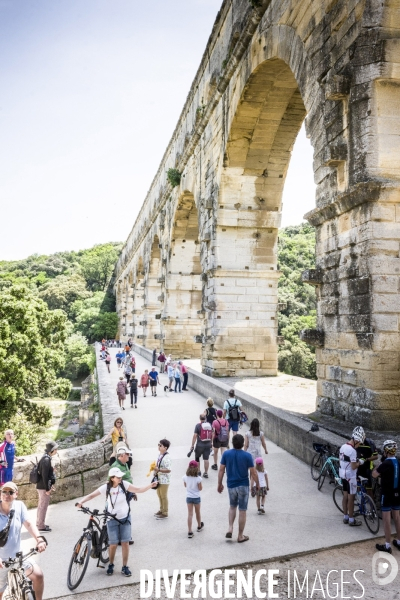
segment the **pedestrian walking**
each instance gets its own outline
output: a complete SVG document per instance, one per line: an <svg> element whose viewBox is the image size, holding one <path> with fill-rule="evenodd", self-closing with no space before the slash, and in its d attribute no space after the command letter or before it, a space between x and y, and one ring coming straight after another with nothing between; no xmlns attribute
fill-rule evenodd
<svg viewBox="0 0 400 600"><path fill-rule="evenodd" d="M138 381L134 373L131 377L129 384L130 388L130 392L131 408L133 408L137 409L137 405L138 385Z"/></svg>
<svg viewBox="0 0 400 600"><path fill-rule="evenodd" d="M229 397L224 403L223 410L224 408L224 418L228 417L227 418L230 426L230 430L234 432L238 432L239 428L240 420L240 408L242 405L240 401L235 396L235 392L232 388L229 392Z"/></svg>
<svg viewBox="0 0 400 600"><path fill-rule="evenodd" d="M149 373L149 380L151 392L152 396L157 396L157 385L160 385L159 377L158 376L158 372L156 371L156 367L152 367L151 371Z"/></svg>
<svg viewBox="0 0 400 600"><path fill-rule="evenodd" d="M177 386L179 389L179 393L181 393L181 385L182 375L181 368L179 363L176 363L174 369L175 389L175 393L177 393Z"/></svg>
<svg viewBox="0 0 400 600"><path fill-rule="evenodd" d="M202 480L201 476L199 474L199 464L194 460L190 460L186 474L182 477L187 494L186 500L188 512L188 517L187 521L188 525L188 538L193 538L194 534L192 529L193 513L195 511L198 528L197 526L197 532L201 532L204 528L204 524L201 520L201 502Z"/></svg>
<svg viewBox="0 0 400 600"><path fill-rule="evenodd" d="M118 369L119 370L123 364L123 353L120 351L116 353L116 358Z"/></svg>
<svg viewBox="0 0 400 600"><path fill-rule="evenodd" d="M152 366L156 366L157 358L157 350L156 347L153 351L152 356Z"/></svg>
<svg viewBox="0 0 400 600"><path fill-rule="evenodd" d="M260 431L260 425L259 420L256 418L251 422L249 431L245 433L245 441L244 450L249 452L252 455L254 462L257 457L262 457L261 447L263 447L265 454L268 454L266 443L263 431Z"/></svg>
<svg viewBox="0 0 400 600"><path fill-rule="evenodd" d="M117 384L116 390L120 408L122 408L122 410L125 410L124 406L125 398L126 400L126 395L128 391L127 387L127 383L125 382L123 377L121 376L118 383Z"/></svg>
<svg viewBox="0 0 400 600"><path fill-rule="evenodd" d="M119 417L115 420L114 425L110 432L103 437L99 442L104 443L111 438L113 450L110 460L111 465L116 454L117 450L117 445L122 442L127 446L128 446L127 432L123 424L123 419Z"/></svg>
<svg viewBox="0 0 400 600"><path fill-rule="evenodd" d="M45 452L38 464L38 481L36 485L38 496L38 503L36 521L36 526L40 532L50 532L51 530L50 526L45 523L47 510L49 505L51 492L56 491L54 486L56 480L54 470L52 464L52 458L57 454L58 448L58 444L53 441L46 443Z"/></svg>
<svg viewBox="0 0 400 600"><path fill-rule="evenodd" d="M124 373L127 383L129 383L132 373L132 368L129 361L129 363L125 365L124 369Z"/></svg>
<svg viewBox="0 0 400 600"><path fill-rule="evenodd" d="M169 383L169 392L173 392L172 387L174 381L175 375L175 368L173 364L171 362L167 367L167 372Z"/></svg>
<svg viewBox="0 0 400 600"><path fill-rule="evenodd" d="M127 343L130 349L132 348L133 344L133 342L131 338L129 338Z"/></svg>
<svg viewBox="0 0 400 600"><path fill-rule="evenodd" d="M242 543L248 541L249 537L244 535L244 531L246 522L246 513L248 505L249 491L249 473L253 480L257 482L257 488L259 487L258 478L251 455L243 450L244 442L243 436L239 434L235 434L232 439L233 449L225 451L221 458L220 467L218 477L218 492L222 493L224 489L223 480L226 470L230 506L229 511L229 527L225 537L228 539L232 539L233 528L237 513L237 508L239 508L239 528L237 542Z"/></svg>
<svg viewBox="0 0 400 600"><path fill-rule="evenodd" d="M166 366L167 368L169 364L170 365L173 361L172 362L172 358L171 354L169 354L166 359Z"/></svg>
<svg viewBox="0 0 400 600"><path fill-rule="evenodd" d="M216 412L217 419L212 423L213 433L213 455L214 463L211 468L214 470L218 469L217 463L218 461L218 452L220 449L221 457L229 445L229 423L223 416L223 412L220 408Z"/></svg>
<svg viewBox="0 0 400 600"><path fill-rule="evenodd" d="M131 526L130 505L127 499L127 493L143 493L156 486L152 483L144 487L139 488L122 480L124 474L118 467L110 468L108 482L90 494L86 496L77 504L78 508L82 508L85 503L100 495L105 496L106 500L109 504L109 510L115 517L107 521L107 529L109 541L109 558L110 560L107 571L107 575L113 575L115 566L114 563L117 546L120 542L122 547L122 560L123 564L121 574L127 577L132 575L127 563L129 558L129 542L131 539Z"/></svg>
<svg viewBox="0 0 400 600"><path fill-rule="evenodd" d="M4 441L0 445L0 486L4 484L5 482L9 482L13 480L13 472L14 462L22 462L25 460L16 458L16 449L14 435L14 431L11 429L7 429L4 434Z"/></svg>
<svg viewBox="0 0 400 600"><path fill-rule="evenodd" d="M143 391L143 396L146 397L147 390L149 386L149 374L147 368L144 373L142 375L140 381L140 386L138 387L141 387Z"/></svg>
<svg viewBox="0 0 400 600"><path fill-rule="evenodd" d="M204 414L200 414L200 423L196 424L191 446L191 451L195 450L195 459L199 464L199 468L201 472L200 461L201 457L203 457L204 463L204 470L203 477L208 479L209 458L212 447L212 434L213 436L212 426L207 422ZM201 475L200 471L199 475Z"/></svg>
<svg viewBox="0 0 400 600"><path fill-rule="evenodd" d="M160 371L162 374L165 373L165 369L166 365L165 365L167 358L164 352L162 351L161 351L158 357L158 361L160 364Z"/></svg>
<svg viewBox="0 0 400 600"><path fill-rule="evenodd" d="M136 370L136 361L134 356L132 354L131 359L130 365L132 369L132 373L135 374Z"/></svg>
<svg viewBox="0 0 400 600"><path fill-rule="evenodd" d="M159 511L154 515L159 521L168 518L168 493L171 477L171 460L168 451L171 443L165 438L159 441L158 448L159 454L154 472L158 482L157 493L159 501Z"/></svg>
<svg viewBox="0 0 400 600"><path fill-rule="evenodd" d="M392 440L386 440L383 445L383 453L381 465L375 468L372 474L373 478L381 477L381 485L382 489L381 506L385 537L385 544L376 544L376 550L383 552L392 553L391 542L392 537L391 532L391 516L395 526L397 539L393 539L393 545L400 551L400 460L396 457L397 447L396 441Z"/></svg>
<svg viewBox="0 0 400 600"><path fill-rule="evenodd" d="M255 485L255 491L258 513L260 515L265 514L264 505L266 496L269 489L269 485L267 472L264 466L263 460L260 456L255 459L255 468L257 472L258 480L258 490Z"/></svg>
<svg viewBox="0 0 400 600"><path fill-rule="evenodd" d="M108 372L110 373L111 356L110 353L106 352L105 361L105 363L107 367Z"/></svg>
<svg viewBox="0 0 400 600"><path fill-rule="evenodd" d="M183 384L182 391L187 391L188 375L188 370L186 366L184 365L182 361L180 361L181 370L183 378Z"/></svg>
<svg viewBox="0 0 400 600"><path fill-rule="evenodd" d="M217 419L217 412L215 408L214 409L214 404L213 399L209 397L207 400L207 407L204 414L205 414L206 420L212 426L213 422Z"/></svg>

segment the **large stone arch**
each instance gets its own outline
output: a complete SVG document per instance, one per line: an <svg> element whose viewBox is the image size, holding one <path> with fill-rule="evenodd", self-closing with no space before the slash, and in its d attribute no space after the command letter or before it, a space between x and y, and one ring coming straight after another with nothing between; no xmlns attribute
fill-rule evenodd
<svg viewBox="0 0 400 600"><path fill-rule="evenodd" d="M148 348L159 348L161 332L160 330L161 308L161 245L159 235L155 233L148 251L147 265L144 278L144 284L143 339L143 345Z"/></svg>
<svg viewBox="0 0 400 600"><path fill-rule="evenodd" d="M175 357L188 358L198 358L201 354L201 346L195 341L195 337L201 335L203 322L202 299L201 264L198 213L193 194L186 189L178 200L172 220L170 235L169 251L165 259L165 275L163 279L163 292L164 310L162 320L162 326L165 351Z"/></svg>
<svg viewBox="0 0 400 600"><path fill-rule="evenodd" d="M303 339L317 347L318 407L322 412L345 420L381 427L400 427L400 347L398 291L400 287L399 239L400 173L400 16L400 0L259 0L224 0L202 60L173 136L116 267L116 291L119 295L136 255L146 249L157 228L166 256L170 251L171 211L188 188L194 191L198 213L203 293L204 326L200 335L203 371L212 375L272 375L276 373L276 283L279 275L276 262L276 235L280 221L281 195L293 141L306 112L306 130L314 149L313 169L316 186L316 208L306 216L317 229L316 268L304 275L304 280L317 287L318 329L304 332ZM176 188L167 177L168 169L176 169L181 178ZM118 301L121 322L125 303Z"/></svg>

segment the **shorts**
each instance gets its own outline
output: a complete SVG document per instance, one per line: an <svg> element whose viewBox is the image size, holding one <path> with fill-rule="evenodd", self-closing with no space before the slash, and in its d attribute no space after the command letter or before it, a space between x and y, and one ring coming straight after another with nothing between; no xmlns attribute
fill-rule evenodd
<svg viewBox="0 0 400 600"><path fill-rule="evenodd" d="M347 492L351 495L355 495L357 491L357 480L354 478L350 480L347 480L342 478L342 482L343 492Z"/></svg>
<svg viewBox="0 0 400 600"><path fill-rule="evenodd" d="M157 381L151 379L150 382L150 387L153 387L157 385Z"/></svg>
<svg viewBox="0 0 400 600"><path fill-rule="evenodd" d="M7 575L9 570L10 569L5 567L1 569L0 570L0 593L4 592L7 586L8 582ZM35 563L31 558L29 561L25 561L24 560L23 565L25 572L30 569L34 567Z"/></svg>
<svg viewBox="0 0 400 600"><path fill-rule="evenodd" d="M201 498L199 497L195 498L187 497L186 500L187 504L192 504L199 505L201 502Z"/></svg>
<svg viewBox="0 0 400 600"><path fill-rule="evenodd" d="M381 499L381 508L382 512L388 512L392 510L400 510L400 498L397 494L396 497L393 493L391 494L382 494Z"/></svg>
<svg viewBox="0 0 400 600"><path fill-rule="evenodd" d="M218 449L219 448L228 448L229 444L229 441L222 442L216 438L214 438L213 441L213 447Z"/></svg>
<svg viewBox="0 0 400 600"><path fill-rule="evenodd" d="M249 486L240 486L233 488L228 488L229 498L231 508L232 507L239 507L239 510L245 511L247 510L249 495Z"/></svg>
<svg viewBox="0 0 400 600"><path fill-rule="evenodd" d="M261 497L265 497L267 494L267 488L265 487L260 487L257 492L257 495Z"/></svg>
<svg viewBox="0 0 400 600"><path fill-rule="evenodd" d="M230 419L228 419L230 430L236 432L239 430L239 426L240 422L239 421L235 421Z"/></svg>
<svg viewBox="0 0 400 600"><path fill-rule="evenodd" d="M122 362L121 359L117 359L117 364L120 365L121 365Z"/></svg>
<svg viewBox="0 0 400 600"><path fill-rule="evenodd" d="M198 462L201 456L205 461L209 460L211 449L211 444L208 446L200 446L196 445L195 452L195 460Z"/></svg>
<svg viewBox="0 0 400 600"><path fill-rule="evenodd" d="M131 524L130 517L127 517L125 521L119 522L114 519L110 519L107 523L107 528L109 540L109 545L118 545L119 542L123 543L131 541Z"/></svg>

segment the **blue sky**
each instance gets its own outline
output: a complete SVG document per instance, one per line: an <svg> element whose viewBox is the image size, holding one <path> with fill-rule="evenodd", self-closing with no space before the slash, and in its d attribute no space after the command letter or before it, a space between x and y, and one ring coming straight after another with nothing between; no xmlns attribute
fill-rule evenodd
<svg viewBox="0 0 400 600"><path fill-rule="evenodd" d="M0 239L0 259L17 259L31 254L83 248L110 240L124 240L130 230L173 131L200 61L221 0L151 0L0 0L0 192L2 231ZM285 189L283 224L300 223L302 215L314 205L311 147L303 132L298 139Z"/></svg>

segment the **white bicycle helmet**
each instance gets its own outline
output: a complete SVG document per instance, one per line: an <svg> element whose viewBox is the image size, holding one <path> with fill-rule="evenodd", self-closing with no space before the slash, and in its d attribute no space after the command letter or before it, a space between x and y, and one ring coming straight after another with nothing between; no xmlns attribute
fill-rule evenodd
<svg viewBox="0 0 400 600"><path fill-rule="evenodd" d="M389 454L395 455L397 449L397 445L396 441L392 440L386 440L383 445L383 450Z"/></svg>
<svg viewBox="0 0 400 600"><path fill-rule="evenodd" d="M355 427L352 433L352 440L353 438L355 442L363 443L365 439L365 433L363 427L359 426L358 426L356 427Z"/></svg>

